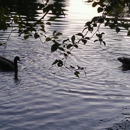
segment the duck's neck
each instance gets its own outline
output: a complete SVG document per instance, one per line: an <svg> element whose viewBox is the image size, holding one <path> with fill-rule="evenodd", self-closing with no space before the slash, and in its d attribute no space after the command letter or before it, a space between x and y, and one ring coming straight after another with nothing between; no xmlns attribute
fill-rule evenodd
<svg viewBox="0 0 130 130"><path fill-rule="evenodd" d="M17 79L18 79L18 68L17 61L18 60L14 59L14 71L15 73L14 78Z"/></svg>
<svg viewBox="0 0 130 130"><path fill-rule="evenodd" d="M17 59L14 59L14 69L18 68L17 61Z"/></svg>

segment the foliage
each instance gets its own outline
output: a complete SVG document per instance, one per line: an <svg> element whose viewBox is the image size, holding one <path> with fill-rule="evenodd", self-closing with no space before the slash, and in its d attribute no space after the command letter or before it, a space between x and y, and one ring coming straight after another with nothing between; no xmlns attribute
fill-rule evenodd
<svg viewBox="0 0 130 130"><path fill-rule="evenodd" d="M92 3L92 7L97 7L97 12L102 14L100 15L102 16L96 17L95 17L90 21L90 25L89 23L88 26L94 28L92 27L97 27L97 24L99 24L99 25L103 23L106 27L107 26L112 29L116 29L115 30L117 33L121 31L122 29L123 28L127 30L128 30L127 36L128 35L129 37L130 33L129 29L130 25L130 20L128 19L130 15L130 1L128 0L101 0L97 1L93 0L89 0L85 2Z"/></svg>
<svg viewBox="0 0 130 130"><path fill-rule="evenodd" d="M87 44L87 41L91 39L95 36L98 37L93 41L95 42L104 43L102 44L106 45L106 43L103 39L104 32L100 32L100 29L101 25L107 26L112 29L116 29L115 30L118 34L122 29L123 28L127 30L128 30L127 35L130 36L130 32L129 28L130 26L130 22L128 18L130 13L130 4L129 0L87 0L86 3L88 3L92 4L92 7L96 7L99 14L99 16L94 16L91 20L86 22L82 32L77 33L72 35L71 38L68 38L61 40L58 38L63 34L55 30L54 32L53 30L52 36L47 36L46 33L45 27L47 26L51 26L52 22L56 20L56 18L60 15L65 15L65 11L63 6L61 5L60 1L57 0L53 3L49 3L49 0L46 0L45 4L40 5L40 9L43 10L43 16L39 19L34 22L28 22L30 21L24 19L20 14L11 14L9 8L6 8L0 7L0 30L6 30L9 28L7 27L12 27L12 30L10 34L12 33L14 29L13 24L17 25L17 29L19 34L19 36L23 36L25 40L29 38L30 37L34 37L35 39L39 38L42 42L47 42L51 41L53 43L51 47L51 52L55 52L58 51L63 55L63 59L56 59L52 64L52 65L56 65L59 67L65 67L73 71L76 76L79 77L80 71L84 71L85 74L85 71L86 67L75 66L71 65L70 66L66 66L66 62L69 56L71 56L72 50L75 49L79 48L80 43L81 44ZM53 14L52 16L48 17L47 17L49 13ZM41 37L44 37L44 41L41 40ZM87 35L90 33L92 35Z"/></svg>

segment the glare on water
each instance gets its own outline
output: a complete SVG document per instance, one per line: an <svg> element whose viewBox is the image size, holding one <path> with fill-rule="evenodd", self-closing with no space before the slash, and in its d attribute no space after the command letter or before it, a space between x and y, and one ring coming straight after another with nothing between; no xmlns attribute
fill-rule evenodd
<svg viewBox="0 0 130 130"><path fill-rule="evenodd" d="M32 38L25 40L21 37L17 37L16 33L11 34L6 49L0 47L1 55L13 60L14 56L18 55L21 60L21 64L19 64L19 81L15 82L13 79L13 72L7 73L4 72L0 73L0 126L1 130L41 130L41 129L50 130L101 130L112 127L115 123L119 124L129 118L130 102L130 85L129 81L130 77L130 71L122 71L121 64L117 61L117 57L122 56L129 56L130 45L129 41L130 39L126 36L126 32L124 30L118 34L111 30L102 26L102 31L106 32L104 37L107 44L106 46L102 45L97 42L95 43L91 40L85 45L80 45L79 49L72 51L73 54L67 62L86 67L86 76L81 74L81 78L76 78L70 70L64 68L52 67L50 66L56 58L56 54L50 52L50 43L41 43L40 40L36 40ZM81 32L86 21L91 19L93 16L98 15L95 9L85 3L81 0L67 0L66 3L67 15L63 18L59 18L59 23L47 28L47 31L56 30L61 31L64 35L69 37L78 32ZM2 36L5 36L4 31ZM127 121L128 125L129 121Z"/></svg>

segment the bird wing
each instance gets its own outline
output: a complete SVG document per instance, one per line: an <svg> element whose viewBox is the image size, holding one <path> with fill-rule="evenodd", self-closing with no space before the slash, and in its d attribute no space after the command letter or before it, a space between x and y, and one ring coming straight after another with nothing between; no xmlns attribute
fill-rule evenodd
<svg viewBox="0 0 130 130"><path fill-rule="evenodd" d="M13 71L14 69L14 63L11 61L5 58L0 56L0 71Z"/></svg>

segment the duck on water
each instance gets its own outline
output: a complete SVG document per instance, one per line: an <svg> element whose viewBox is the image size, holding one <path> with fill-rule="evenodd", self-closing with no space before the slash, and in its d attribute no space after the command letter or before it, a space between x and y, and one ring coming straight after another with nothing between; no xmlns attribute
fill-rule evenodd
<svg viewBox="0 0 130 130"><path fill-rule="evenodd" d="M15 72L14 77L16 79L18 79L18 67L17 62L21 60L20 59L17 55L14 59L14 62L1 56L0 57L0 71L6 72L10 71L14 71Z"/></svg>
<svg viewBox="0 0 130 130"><path fill-rule="evenodd" d="M118 60L122 63L122 67L124 67L126 69L130 69L130 58L124 57L119 57Z"/></svg>

